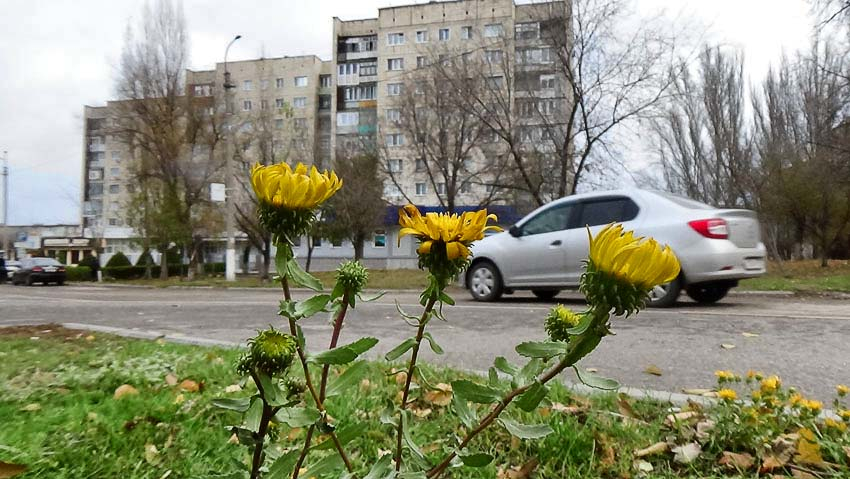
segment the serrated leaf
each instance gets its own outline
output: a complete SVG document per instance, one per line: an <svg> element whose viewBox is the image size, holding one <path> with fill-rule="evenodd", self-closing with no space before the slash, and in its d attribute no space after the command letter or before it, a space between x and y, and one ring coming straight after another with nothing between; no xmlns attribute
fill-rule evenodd
<svg viewBox="0 0 850 479"><path fill-rule="evenodd" d="M494 367L498 370L506 374L511 376L515 376L519 372L519 368L510 363L505 357L499 356L494 361Z"/></svg>
<svg viewBox="0 0 850 479"><path fill-rule="evenodd" d="M266 374L259 371L258 377L260 385L263 389L263 394L265 397L267 403L272 406L281 406L287 401L286 396L279 388L276 381Z"/></svg>
<svg viewBox="0 0 850 479"><path fill-rule="evenodd" d="M309 407L292 407L290 408L282 408L278 410L274 417L276 421L284 423L292 428L308 426L316 423L321 417L321 413L316 409Z"/></svg>
<svg viewBox="0 0 850 479"><path fill-rule="evenodd" d="M521 439L536 439L544 437L554 431L551 428L548 424L524 424L505 418L499 418L498 420L508 431L512 435Z"/></svg>
<svg viewBox="0 0 850 479"><path fill-rule="evenodd" d="M460 396L464 399L473 403L490 404L499 402L502 397L502 393L498 390L489 386L482 385L466 380L456 380L451 383L453 391L456 396Z"/></svg>
<svg viewBox="0 0 850 479"><path fill-rule="evenodd" d="M499 378L497 370L493 366L488 369L488 380L489 386L494 388L498 388L499 384Z"/></svg>
<svg viewBox="0 0 850 479"><path fill-rule="evenodd" d="M578 325L572 328L565 330L567 334L575 336L576 335L580 335L587 331L593 320L593 314L584 314Z"/></svg>
<svg viewBox="0 0 850 479"><path fill-rule="evenodd" d="M365 337L359 339L355 342L319 353L310 358L311 361L320 364L329 364L333 365L346 364L356 359L359 355L375 346L378 342L378 338L369 337Z"/></svg>
<svg viewBox="0 0 850 479"><path fill-rule="evenodd" d="M404 341L388 352L386 353L385 358L388 361L393 361L397 359L402 355L415 346L416 342L415 338L410 338L404 339Z"/></svg>
<svg viewBox="0 0 850 479"><path fill-rule="evenodd" d="M264 479L289 479L292 474L292 470L300 454L300 448L296 448L278 457L269 468L268 473L264 475Z"/></svg>
<svg viewBox="0 0 850 479"><path fill-rule="evenodd" d="M544 365L541 359L537 358L534 358L527 362L515 377L518 386L523 386L535 380L536 377L542 372Z"/></svg>
<svg viewBox="0 0 850 479"><path fill-rule="evenodd" d="M255 397L251 403L245 414L243 427L246 429L256 433L259 429L263 411L263 403L259 398Z"/></svg>
<svg viewBox="0 0 850 479"><path fill-rule="evenodd" d="M521 409L527 412L534 411L546 396L548 392L548 388L543 384L537 381L535 381L530 388L523 393L515 400L515 404Z"/></svg>
<svg viewBox="0 0 850 479"><path fill-rule="evenodd" d="M291 247L287 244L283 243L279 243L276 245L275 262L278 275L282 277L287 275L287 265L290 260L292 260L293 256Z"/></svg>
<svg viewBox="0 0 850 479"><path fill-rule="evenodd" d="M619 388L619 383L615 380L607 378L588 372L579 370L581 369L574 366L573 369L574 369L579 380L586 385L593 388L605 390L614 390Z"/></svg>
<svg viewBox="0 0 850 479"><path fill-rule="evenodd" d="M362 378L368 371L368 367L365 361L358 361L349 366L341 375L334 380L330 382L326 390L326 397L332 397L340 394L346 389L354 385L359 383Z"/></svg>
<svg viewBox="0 0 850 479"><path fill-rule="evenodd" d="M212 400L213 406L220 408L239 412L243 412L247 411L250 405L250 398L218 398Z"/></svg>
<svg viewBox="0 0 850 479"><path fill-rule="evenodd" d="M314 291L320 291L324 288L319 280L301 268L297 261L294 258L289 260L286 264L287 277L292 280L296 284L308 288Z"/></svg>
<svg viewBox="0 0 850 479"><path fill-rule="evenodd" d="M483 467L489 464L494 459L491 455L484 453L462 453L461 451L457 451L457 455L462 460L463 464L469 467Z"/></svg>
<svg viewBox="0 0 850 479"><path fill-rule="evenodd" d="M326 294L319 294L321 295L316 295L304 301L298 302L295 306L295 314L299 317L304 318L309 317L323 310L331 299L331 296Z"/></svg>
<svg viewBox="0 0 850 479"><path fill-rule="evenodd" d="M423 336L428 342L432 351L436 354L441 355L445 352L429 332L425 332Z"/></svg>
<svg viewBox="0 0 850 479"><path fill-rule="evenodd" d="M531 358L535 358L548 359L563 354L567 352L567 344L562 342L543 341L539 342L523 342L516 346L516 351L519 355Z"/></svg>
<svg viewBox="0 0 850 479"><path fill-rule="evenodd" d="M345 291L345 289L342 283L338 282L336 282L330 296L332 300L334 300L343 296Z"/></svg>
<svg viewBox="0 0 850 479"><path fill-rule="evenodd" d="M474 411L470 408L466 399L462 398L456 394L453 394L452 401L452 405L455 413L464 425L466 427L470 429L474 427L477 424L478 420L477 416Z"/></svg>

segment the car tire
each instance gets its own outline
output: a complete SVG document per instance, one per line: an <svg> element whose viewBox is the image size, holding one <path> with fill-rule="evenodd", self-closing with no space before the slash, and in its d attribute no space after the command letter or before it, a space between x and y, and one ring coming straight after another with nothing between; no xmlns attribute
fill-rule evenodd
<svg viewBox="0 0 850 479"><path fill-rule="evenodd" d="M682 278L680 276L669 283L657 286L650 291L650 297L647 302L647 306L661 308L670 307L675 304L682 290Z"/></svg>
<svg viewBox="0 0 850 479"><path fill-rule="evenodd" d="M686 288L686 292L689 297L695 301L702 304L709 304L718 302L726 296L730 289L728 285L709 283L690 285Z"/></svg>
<svg viewBox="0 0 850 479"><path fill-rule="evenodd" d="M488 261L480 261L472 266L467 275L467 285L471 295L474 300L484 302L494 301L499 299L503 292L503 288L501 276L498 270L494 264Z"/></svg>
<svg viewBox="0 0 850 479"><path fill-rule="evenodd" d="M34 282L31 276L27 276L25 280L25 285L28 286L33 286Z"/></svg>
<svg viewBox="0 0 850 479"><path fill-rule="evenodd" d="M560 292L560 290L531 290L532 294L538 298L542 300L550 300L556 297Z"/></svg>

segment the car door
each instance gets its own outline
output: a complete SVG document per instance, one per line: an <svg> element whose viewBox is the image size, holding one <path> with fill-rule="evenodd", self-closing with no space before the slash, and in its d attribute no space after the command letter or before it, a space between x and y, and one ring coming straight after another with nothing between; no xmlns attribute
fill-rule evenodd
<svg viewBox="0 0 850 479"><path fill-rule="evenodd" d="M510 253L506 259L506 284L510 286L546 286L563 285L566 279L565 272L566 260L565 245L563 236L569 224L574 208L572 203L559 203L541 211L518 227L516 236L511 236L510 243L507 249Z"/></svg>
<svg viewBox="0 0 850 479"><path fill-rule="evenodd" d="M613 196L587 199L576 205L577 210L569 229L564 232L563 239L565 246L564 250L566 258L565 278L568 284L578 284L584 269L584 261L588 258L589 248L589 241L587 229L594 235L607 225L614 222L623 224L626 230L636 229L638 225L640 209L636 202L627 196Z"/></svg>

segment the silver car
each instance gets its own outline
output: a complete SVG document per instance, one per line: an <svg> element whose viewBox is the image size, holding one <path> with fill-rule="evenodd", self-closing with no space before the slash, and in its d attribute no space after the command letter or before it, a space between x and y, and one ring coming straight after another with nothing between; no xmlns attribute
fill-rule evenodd
<svg viewBox="0 0 850 479"><path fill-rule="evenodd" d="M766 249L760 238L760 229L757 217L753 211L741 209L720 209L689 199L663 192L634 189L627 189L576 195L554 201L535 210L523 218L508 231L493 235L473 244L473 259L463 281L476 301L492 301L518 290L531 290L538 298L551 299L561 290L577 288L589 250L587 226L594 235L607 224L617 222L640 236L651 236L663 244L669 244L681 262L681 275L672 282L654 289L650 294L650 305L661 307L673 305L683 289L696 302L711 303L721 300L740 279L757 277L765 273Z"/></svg>

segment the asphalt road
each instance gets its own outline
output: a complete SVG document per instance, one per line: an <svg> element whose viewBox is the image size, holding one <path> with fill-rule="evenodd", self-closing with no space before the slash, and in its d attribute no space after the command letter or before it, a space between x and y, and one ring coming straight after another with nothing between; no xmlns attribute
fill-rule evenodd
<svg viewBox="0 0 850 479"><path fill-rule="evenodd" d="M850 384L850 300L734 295L713 306L700 306L683 299L675 309L648 309L632 319L614 321L615 336L605 338L599 348L581 362L583 368L596 368L599 374L618 379L622 385L645 389L678 392L685 388L713 387L715 369L729 369L741 373L753 369L780 375L786 384L798 386L803 392L828 402L837 383ZM117 288L93 286L31 287L0 285L0 325L55 323L78 323L181 337L240 342L262 327L283 324L275 314L280 297L277 290L170 289ZM456 293L457 305L444 309L448 322L433 321L429 329L447 353L438 357L427 350L425 360L483 372L497 355L518 359L512 348L521 341L545 339L541 319L557 300L578 309L584 306L580 296L565 294L552 301L540 301L527 294L510 295L500 303L474 303L464 291ZM420 310L415 292L393 292L372 303L359 304L347 320L342 340L353 340L366 334L381 339L372 356L384 353L415 332L396 313L396 300L405 311L414 314ZM302 325L313 349L326 346L331 332L326 314L305 320ZM646 373L645 368L655 365L662 373L658 376ZM575 380L571 371L563 376L568 383Z"/></svg>

